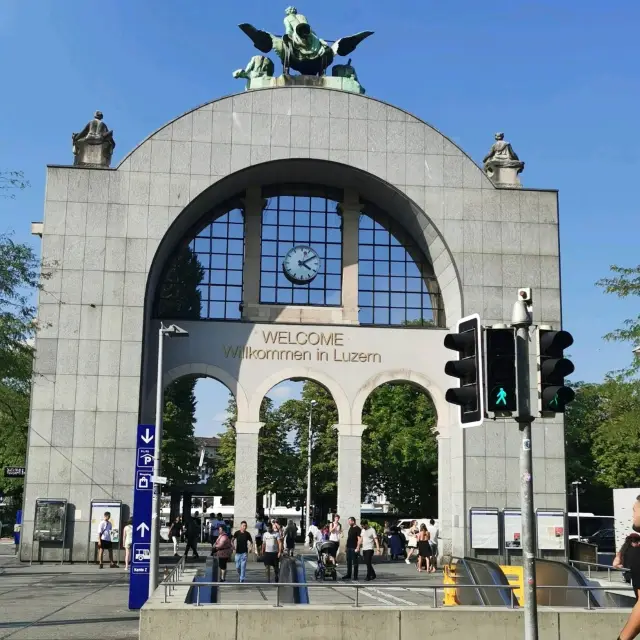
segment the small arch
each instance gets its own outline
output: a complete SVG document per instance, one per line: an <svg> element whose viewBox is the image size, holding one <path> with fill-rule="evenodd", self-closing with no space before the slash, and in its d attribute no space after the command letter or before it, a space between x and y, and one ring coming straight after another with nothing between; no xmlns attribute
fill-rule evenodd
<svg viewBox="0 0 640 640"><path fill-rule="evenodd" d="M249 416L248 421L259 421L260 409L264 396L275 386L284 381L291 379L307 379L315 382L324 387L332 396L335 402L338 412L338 418L341 423L349 418L350 412L350 406L346 395L342 389L334 379L324 373L310 368L298 367L294 367L281 370L264 380L255 390L251 398L249 406Z"/></svg>
<svg viewBox="0 0 640 640"><path fill-rule="evenodd" d="M227 372L220 368L215 366L203 363L192 363L194 364L181 365L166 372L163 379L165 389L174 381L182 377L188 376L193 377L207 377L215 379L226 386L235 397L238 410L237 421L248 421L247 417L249 414L249 405L245 391L237 380ZM148 406L153 406L156 391L155 384L148 396Z"/></svg>
<svg viewBox="0 0 640 640"><path fill-rule="evenodd" d="M448 406L440 389L429 378L422 374L408 369L398 369L380 373L368 379L357 392L352 409L352 424L361 424L364 406L367 399L375 389L386 383L393 382L404 382L415 385L429 395L434 403L437 415L437 425L439 437L443 437L443 430L448 430Z"/></svg>

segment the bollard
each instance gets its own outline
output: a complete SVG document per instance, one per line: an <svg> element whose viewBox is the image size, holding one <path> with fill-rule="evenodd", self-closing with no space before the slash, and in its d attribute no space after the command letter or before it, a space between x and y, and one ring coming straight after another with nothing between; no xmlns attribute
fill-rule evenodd
<svg viewBox="0 0 640 640"><path fill-rule="evenodd" d="M276 587L276 602L275 606L278 607L280 607L280 598L279 583Z"/></svg>
<svg viewBox="0 0 640 640"><path fill-rule="evenodd" d="M358 608L359 606L359 587L357 586L355 586L355 607Z"/></svg>
<svg viewBox="0 0 640 640"><path fill-rule="evenodd" d="M438 608L437 595L437 589L435 586L433 589L433 604L434 608Z"/></svg>

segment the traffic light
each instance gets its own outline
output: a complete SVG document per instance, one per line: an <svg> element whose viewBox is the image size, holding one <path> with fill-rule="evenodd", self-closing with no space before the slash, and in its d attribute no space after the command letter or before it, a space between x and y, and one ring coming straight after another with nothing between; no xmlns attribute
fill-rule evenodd
<svg viewBox="0 0 640 640"><path fill-rule="evenodd" d="M564 378L572 373L575 369L573 363L564 356L564 350L573 344L573 338L570 332L539 329L538 334L539 378L539 408L541 412L548 412L563 413L567 404L574 400L575 395L574 391L565 385Z"/></svg>
<svg viewBox="0 0 640 640"><path fill-rule="evenodd" d="M482 329L478 313L461 319L457 324L457 333L447 334L444 340L444 347L458 352L458 359L454 361L448 361L445 366L445 373L459 379L459 387L448 389L445 396L446 402L460 406L459 417L460 425L466 427L478 426L482 424L484 417L483 369L482 354Z"/></svg>
<svg viewBox="0 0 640 640"><path fill-rule="evenodd" d="M517 410L517 387L515 341L514 328L490 328L485 328L486 340L485 358L486 364L486 388L487 392L486 407L488 411L497 412L512 412Z"/></svg>

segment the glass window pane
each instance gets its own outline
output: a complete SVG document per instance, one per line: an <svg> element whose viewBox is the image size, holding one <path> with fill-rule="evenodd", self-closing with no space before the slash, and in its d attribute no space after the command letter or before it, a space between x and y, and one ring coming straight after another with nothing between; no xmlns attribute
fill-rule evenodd
<svg viewBox="0 0 640 640"><path fill-rule="evenodd" d="M277 302L280 304L292 304L292 289L277 289Z"/></svg>
<svg viewBox="0 0 640 640"><path fill-rule="evenodd" d="M406 313L404 309L391 309L390 314L390 323L394 325L402 325L406 323Z"/></svg>
<svg viewBox="0 0 640 640"><path fill-rule="evenodd" d="M310 224L310 214L306 211L300 211L296 210L294 218L296 228L297 227L303 227L301 226L308 227ZM300 200L297 197L296 200Z"/></svg>
<svg viewBox="0 0 640 640"><path fill-rule="evenodd" d="M232 254L243 255L243 240L232 239L228 241L229 249L229 253Z"/></svg>
<svg viewBox="0 0 640 640"><path fill-rule="evenodd" d="M379 261L375 260L374 263L374 271L375 275L389 275L390 267L390 263L385 261Z"/></svg>
<svg viewBox="0 0 640 640"><path fill-rule="evenodd" d="M263 226L262 231L262 238L263 242L266 240L277 240L277 227L273 226Z"/></svg>
<svg viewBox="0 0 640 640"><path fill-rule="evenodd" d="M364 290L373 291L373 278L368 276L359 276L359 289Z"/></svg>
<svg viewBox="0 0 640 640"><path fill-rule="evenodd" d="M232 301L241 302L242 298L242 288L234 286L228 286L227 291L226 300Z"/></svg>
<svg viewBox="0 0 640 640"><path fill-rule="evenodd" d="M358 297L358 302L359 306L373 306L373 292L364 292L360 291Z"/></svg>
<svg viewBox="0 0 640 640"><path fill-rule="evenodd" d="M340 259L342 256L342 249L341 245L337 244L328 244L326 248L326 257L331 258Z"/></svg>
<svg viewBox="0 0 640 640"><path fill-rule="evenodd" d="M211 270L211 277L210 282L213 284L226 284L226 276L227 272L224 270Z"/></svg>
<svg viewBox="0 0 640 640"><path fill-rule="evenodd" d="M311 236L311 242L320 242L324 243L326 239L326 232L324 228L312 228L310 238Z"/></svg>
<svg viewBox="0 0 640 640"><path fill-rule="evenodd" d="M284 211L280 210L278 218L280 225L286 225L293 226L294 220L293 211Z"/></svg>
<svg viewBox="0 0 640 640"><path fill-rule="evenodd" d="M389 307L389 294L385 292L377 292L376 290L374 297L374 305L376 308L381 307Z"/></svg>
<svg viewBox="0 0 640 640"><path fill-rule="evenodd" d="M326 293L326 297L325 302L327 305L331 305L338 306L341 304L341 296L340 291L328 289Z"/></svg>
<svg viewBox="0 0 640 640"><path fill-rule="evenodd" d="M235 270L242 271L243 265L243 256L239 255L229 255L227 258L227 264L229 269Z"/></svg>
<svg viewBox="0 0 640 640"><path fill-rule="evenodd" d="M362 324L373 324L373 309L368 307L361 307L359 311L359 322Z"/></svg>
<svg viewBox="0 0 640 640"><path fill-rule="evenodd" d="M242 272L238 271L227 271L227 284L231 285L235 285L242 286Z"/></svg>
<svg viewBox="0 0 640 640"><path fill-rule="evenodd" d="M304 228L295 227L294 238L295 242L299 243L303 242L304 243L309 243L310 239L310 230L308 227Z"/></svg>
<svg viewBox="0 0 640 640"><path fill-rule="evenodd" d="M374 279L374 283L375 291L389 291L389 278L382 276L376 276Z"/></svg>
<svg viewBox="0 0 640 640"><path fill-rule="evenodd" d="M325 213L327 209L327 200L323 198L317 197L310 198L311 208L313 211Z"/></svg>
<svg viewBox="0 0 640 640"><path fill-rule="evenodd" d="M260 294L262 302L267 303L275 303L276 299L275 292L275 288L265 288L267 287L261 289L261 294Z"/></svg>
<svg viewBox="0 0 640 640"><path fill-rule="evenodd" d="M341 273L341 260L326 260L326 273L339 274Z"/></svg>
<svg viewBox="0 0 640 640"><path fill-rule="evenodd" d="M263 213L262 220L263 227L265 225L271 225L276 226L278 221L277 210L273 209L273 210L266 209Z"/></svg>
<svg viewBox="0 0 640 640"><path fill-rule="evenodd" d="M325 224L326 216L324 212L321 213L313 212L310 217L310 223L312 227L323 227L324 229Z"/></svg>
<svg viewBox="0 0 640 640"><path fill-rule="evenodd" d="M295 288L293 291L293 300L294 304L308 304L309 298L309 289L305 288Z"/></svg>
<svg viewBox="0 0 640 640"><path fill-rule="evenodd" d="M226 222L216 222L212 225L212 237L217 238L228 238L228 226Z"/></svg>
<svg viewBox="0 0 640 640"><path fill-rule="evenodd" d="M195 238L194 248L195 252L200 253L209 253L211 249L211 241L207 238Z"/></svg>
<svg viewBox="0 0 640 640"><path fill-rule="evenodd" d="M421 278L411 278L407 277L406 280L406 290L409 292L419 292L421 289Z"/></svg>
<svg viewBox="0 0 640 640"><path fill-rule="evenodd" d="M326 277L327 289L334 289L336 290L340 289L341 283L341 275L327 275Z"/></svg>
<svg viewBox="0 0 640 640"><path fill-rule="evenodd" d="M398 276L405 276L405 262L391 262L391 275Z"/></svg>
<svg viewBox="0 0 640 640"><path fill-rule="evenodd" d="M261 275L261 283L263 287L275 287L276 283L276 274L269 272L263 272Z"/></svg>
<svg viewBox="0 0 640 640"><path fill-rule="evenodd" d="M262 252L263 256L273 256L277 255L277 243L269 241L263 241L262 246Z"/></svg>
<svg viewBox="0 0 640 640"><path fill-rule="evenodd" d="M391 260L397 261L401 261L403 262L408 259L407 251L402 247L391 247Z"/></svg>
<svg viewBox="0 0 640 640"><path fill-rule="evenodd" d="M225 318L225 302L213 302L209 304L209 318Z"/></svg>
<svg viewBox="0 0 640 640"><path fill-rule="evenodd" d="M391 307L395 307L398 308L406 306L406 297L404 293L392 293L390 301Z"/></svg>
<svg viewBox="0 0 640 640"><path fill-rule="evenodd" d="M243 224L244 222L244 218L243 213L241 209L235 209L225 214L228 218L229 222Z"/></svg>
<svg viewBox="0 0 640 640"><path fill-rule="evenodd" d="M294 227L288 226L282 226L278 228L278 239L281 241L293 241L294 235Z"/></svg>
<svg viewBox="0 0 640 640"><path fill-rule="evenodd" d="M372 275L373 273L374 262L367 260L359 260L359 273L363 275Z"/></svg>
<svg viewBox="0 0 640 640"><path fill-rule="evenodd" d="M223 253L218 254L211 254L211 267L214 269L227 269L227 256Z"/></svg>
<svg viewBox="0 0 640 640"><path fill-rule="evenodd" d="M413 261L408 261L406 264L406 271L408 276L416 277L420 277L421 275L420 271L416 265Z"/></svg>
<svg viewBox="0 0 640 640"><path fill-rule="evenodd" d="M371 246L362 246L362 244L359 248L359 258L360 260L367 259L373 259L373 247Z"/></svg>
<svg viewBox="0 0 640 640"><path fill-rule="evenodd" d="M276 264L276 257L263 257L261 262L263 270L268 271L277 271Z"/></svg>
<svg viewBox="0 0 640 640"><path fill-rule="evenodd" d="M226 303L226 319L239 319L241 316L240 311L239 304L234 302Z"/></svg>
<svg viewBox="0 0 640 640"><path fill-rule="evenodd" d="M389 261L389 247L385 246L380 246L376 245L374 249L375 260L385 261Z"/></svg>
<svg viewBox="0 0 640 640"><path fill-rule="evenodd" d="M391 277L391 290L394 291L403 292L406 290L405 285L405 277Z"/></svg>
<svg viewBox="0 0 640 640"><path fill-rule="evenodd" d="M359 234L359 240L360 244L373 244L373 230L368 230L360 229Z"/></svg>
<svg viewBox="0 0 640 640"><path fill-rule="evenodd" d="M211 241L211 251L215 254L226 254L228 251L228 240L221 238L216 238Z"/></svg>
<svg viewBox="0 0 640 640"><path fill-rule="evenodd" d="M383 308L374 308L374 324L389 324L389 309Z"/></svg>
<svg viewBox="0 0 640 640"><path fill-rule="evenodd" d="M315 290L311 289L310 292L310 303L313 305L324 305L324 290Z"/></svg>
<svg viewBox="0 0 640 640"><path fill-rule="evenodd" d="M210 300L222 301L226 300L225 299L225 286L210 286Z"/></svg>
<svg viewBox="0 0 640 640"><path fill-rule="evenodd" d="M407 296L407 307L416 308L421 308L422 304L422 298L421 294L409 293L408 292Z"/></svg>

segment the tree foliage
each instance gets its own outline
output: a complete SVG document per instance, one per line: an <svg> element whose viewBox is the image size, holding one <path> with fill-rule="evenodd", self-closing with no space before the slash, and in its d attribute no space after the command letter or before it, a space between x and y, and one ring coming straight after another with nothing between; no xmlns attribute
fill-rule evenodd
<svg viewBox="0 0 640 640"><path fill-rule="evenodd" d="M595 284L604 289L605 293L613 294L621 298L632 296L640 296L640 266L627 268L613 265L609 268L614 275L600 280ZM631 343L633 349L640 348L640 314L634 318L624 320L623 327L604 335L605 340ZM640 371L640 352L634 352L634 359L631 365L620 373L628 375L634 374Z"/></svg>
<svg viewBox="0 0 640 640"><path fill-rule="evenodd" d="M30 389L33 367L33 352L32 341L35 330L35 309L31 302L34 290L39 286L38 262L31 248L26 245L15 243L9 235L0 235L0 469L6 466L24 466L26 459ZM0 477L0 488L12 501L14 510L22 502L23 480Z"/></svg>
<svg viewBox="0 0 640 640"><path fill-rule="evenodd" d="M363 459L362 478L363 496L369 493L383 493L399 512L426 516L437 514L438 460L436 425L437 418L432 399L420 389L407 383L381 385L369 397L364 407L363 421L368 427L363 436Z"/></svg>

